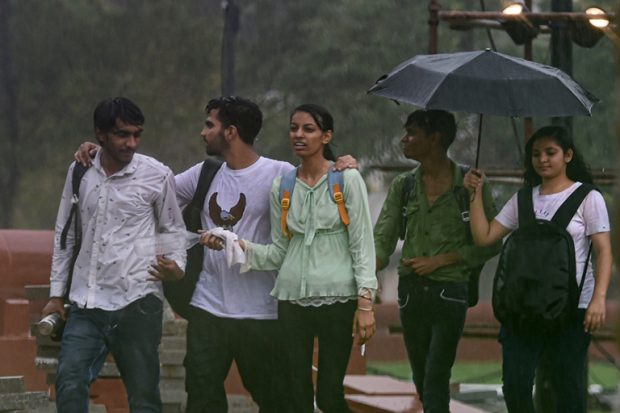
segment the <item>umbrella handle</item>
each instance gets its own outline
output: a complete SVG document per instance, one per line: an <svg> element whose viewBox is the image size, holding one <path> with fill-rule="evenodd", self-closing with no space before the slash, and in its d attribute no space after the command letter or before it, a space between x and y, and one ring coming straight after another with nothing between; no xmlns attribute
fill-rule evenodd
<svg viewBox="0 0 620 413"><path fill-rule="evenodd" d="M481 144L482 125L483 123L483 113L479 114L479 119L478 132L477 145L475 163L475 168L478 169L479 165L480 150Z"/></svg>

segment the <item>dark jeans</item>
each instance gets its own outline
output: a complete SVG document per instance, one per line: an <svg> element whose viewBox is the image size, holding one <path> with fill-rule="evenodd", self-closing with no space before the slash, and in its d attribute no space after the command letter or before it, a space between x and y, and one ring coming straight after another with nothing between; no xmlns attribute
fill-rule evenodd
<svg viewBox="0 0 620 413"><path fill-rule="evenodd" d="M467 282L457 283L436 282L420 276L409 276L399 278L398 297L404 338L417 391L423 403L425 413L448 413L450 397L449 384L452 367L455 359L457 346L463 330L467 308Z"/></svg>
<svg viewBox="0 0 620 413"><path fill-rule="evenodd" d="M278 406L283 384L282 379L284 369L280 359L285 351L278 343L281 336L278 329L279 324L277 320L235 319L218 317L195 307L191 307L187 333L187 352L184 362L186 373L186 390L188 394L187 413L226 413L228 408L224 383L234 359L243 384L259 407L261 413L280 413Z"/></svg>
<svg viewBox="0 0 620 413"><path fill-rule="evenodd" d="M535 372L540 363L542 356L546 357L549 364L548 375L557 396L557 413L586 413L586 402L585 393L587 384L585 370L587 351L591 337L589 333L584 332L583 323L586 310L579 310L577 316L564 332L547 336L537 335L518 335L505 326L501 327L499 340L502 345L503 357L503 389L506 405L510 413L535 413L532 397L532 390Z"/></svg>
<svg viewBox="0 0 620 413"><path fill-rule="evenodd" d="M108 311L97 309L81 309L74 305L71 309L62 339L56 383L56 403L58 412L77 413L88 413L89 393L89 385L97 376L109 352L111 351L127 391L130 410L133 413L145 413L162 412L162 407L159 389L160 368L158 347L161 341L162 327L162 301L154 295L148 295L117 311Z"/></svg>
<svg viewBox="0 0 620 413"><path fill-rule="evenodd" d="M285 301L279 301L278 311L286 342L284 354L288 355L289 371L289 389L290 398L287 412L302 413L314 413L314 395L312 377L312 369L314 346L314 338L318 336L319 352L316 401L319 408L324 413L350 413L344 397L343 383L352 347L352 324L357 305L357 300L316 307L304 307Z"/></svg>

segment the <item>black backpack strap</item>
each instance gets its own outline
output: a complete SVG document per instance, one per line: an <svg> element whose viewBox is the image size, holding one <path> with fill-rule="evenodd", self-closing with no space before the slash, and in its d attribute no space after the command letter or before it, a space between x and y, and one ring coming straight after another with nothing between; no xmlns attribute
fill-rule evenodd
<svg viewBox="0 0 620 413"><path fill-rule="evenodd" d="M517 195L518 211L518 223L519 227L525 227L523 226L534 224L536 219L535 218L532 195L532 187L526 186L518 191Z"/></svg>
<svg viewBox="0 0 620 413"><path fill-rule="evenodd" d="M187 320L190 314L190 302L203 265L204 247L200 244L196 244L187 251L187 263L185 269L185 275L181 280L165 282L163 284L164 295L175 312ZM197 186L193 197L191 201L183 210L183 217L187 230L194 232L202 228L201 215L205 200L207 194L212 181L223 162L216 159L207 158L203 164Z"/></svg>
<svg viewBox="0 0 620 413"><path fill-rule="evenodd" d="M183 217L187 229L191 231L196 231L201 228L200 213L203 208L206 196L209 190L212 181L216 173L217 173L223 162L217 159L207 158L203 163L196 189L193 198L183 211Z"/></svg>
<svg viewBox="0 0 620 413"><path fill-rule="evenodd" d="M403 183L403 187L401 197L401 223L400 234L399 236L401 240L404 240L406 236L407 226L407 206L409 202L412 195L415 196L415 185L416 187L415 171L411 173L406 175Z"/></svg>
<svg viewBox="0 0 620 413"><path fill-rule="evenodd" d="M80 244L76 241L81 234L78 230L78 213L79 189L82 177L89 168L79 163L75 163L72 174L72 204L69 216L63 228L61 235L60 243L63 250L66 248L66 240L73 218L75 217L75 229L76 244Z"/></svg>
<svg viewBox="0 0 620 413"><path fill-rule="evenodd" d="M584 266L584 270L583 271L582 276L578 290L578 296L577 294L578 299L580 298L583 287L585 283L585 280L590 259L592 250L592 244L590 241L589 246L589 248Z"/></svg>
<svg viewBox="0 0 620 413"><path fill-rule="evenodd" d="M208 158L204 161L203 165L195 193L191 203L196 206L200 209L202 209L204 202L212 181L215 175L221 166L223 162L219 160L215 159Z"/></svg>
<svg viewBox="0 0 620 413"><path fill-rule="evenodd" d="M79 189L82 178L89 168L88 167L76 162L73 169L72 176L72 204L69 216L64 226L61 234L60 243L61 249L66 249L66 241L72 221L74 225L74 243L72 255L69 268L68 277L63 297L68 300L72 281L73 273L73 269L81 247L81 225L78 210L79 212Z"/></svg>
<svg viewBox="0 0 620 413"><path fill-rule="evenodd" d="M453 193L455 198L461 215L461 219L464 224L468 239L468 243L473 244L473 237L472 237L469 223L470 221L470 211L469 213L470 198L468 190L463 186L465 185L459 186L454 185L453 189ZM465 165L458 165L462 175L463 176L469 171L469 167Z"/></svg>
<svg viewBox="0 0 620 413"><path fill-rule="evenodd" d="M566 199L556 212L551 220L562 228L566 228L572 219L581 204L590 191L596 189L594 185L588 184L582 184Z"/></svg>

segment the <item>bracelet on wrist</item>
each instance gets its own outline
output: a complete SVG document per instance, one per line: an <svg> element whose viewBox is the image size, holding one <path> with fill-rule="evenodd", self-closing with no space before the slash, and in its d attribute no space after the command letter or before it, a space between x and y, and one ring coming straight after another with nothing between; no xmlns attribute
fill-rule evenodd
<svg viewBox="0 0 620 413"><path fill-rule="evenodd" d="M373 301L371 297L367 296L359 295L358 298L366 299L367 300L372 302Z"/></svg>
<svg viewBox="0 0 620 413"><path fill-rule="evenodd" d="M374 311L372 307L368 308L360 307L358 305L357 310L367 312L372 312Z"/></svg>

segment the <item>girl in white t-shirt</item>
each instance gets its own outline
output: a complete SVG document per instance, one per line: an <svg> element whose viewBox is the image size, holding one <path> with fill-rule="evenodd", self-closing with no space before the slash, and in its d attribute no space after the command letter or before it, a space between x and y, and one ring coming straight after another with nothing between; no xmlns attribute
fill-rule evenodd
<svg viewBox="0 0 620 413"><path fill-rule="evenodd" d="M591 333L601 327L605 320L605 299L611 275L612 261L609 218L602 195L597 191L591 191L585 198L567 227L575 246L577 284L581 280L591 241L596 259L592 270L592 263L587 263L586 279L581 293L577 315L566 330L552 335L520 334L506 326L502 326L499 339L502 345L503 357L503 391L509 413L531 413L535 411L531 395L535 372L543 353L551 364L549 374L557 395L557 412L586 412L586 385L585 364ZM525 185L531 189L536 219L550 220L568 196L582 184L592 182L590 172L575 147L566 129L556 126L547 126L536 131L526 144L525 172L524 177ZM484 214L481 195L482 175L479 170L472 169L464 178L464 183L473 193L470 211L472 234L476 245L489 245L503 238L518 227L518 210L516 193L493 220L489 223Z"/></svg>

